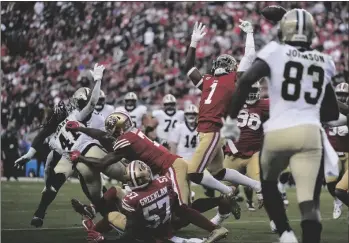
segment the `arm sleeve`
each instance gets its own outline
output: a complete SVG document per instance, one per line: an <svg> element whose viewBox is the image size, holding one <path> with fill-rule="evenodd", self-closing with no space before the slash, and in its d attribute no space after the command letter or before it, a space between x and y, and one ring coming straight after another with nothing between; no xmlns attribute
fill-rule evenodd
<svg viewBox="0 0 349 243"><path fill-rule="evenodd" d="M93 91L92 89L91 97L89 101L85 107L78 113L77 118L80 121L84 121L88 115L90 115L93 111L99 99L100 92L101 80L97 80L95 84Z"/></svg>
<svg viewBox="0 0 349 243"><path fill-rule="evenodd" d="M240 72L243 72L247 70L251 65L255 59L256 57L255 47L253 33L248 33L246 37L245 51L244 55L239 64L238 70L236 71Z"/></svg>
<svg viewBox="0 0 349 243"><path fill-rule="evenodd" d="M332 127L343 126L347 125L348 121L347 118L348 117L342 114L339 114L339 118L338 119L333 121L327 122L328 125Z"/></svg>

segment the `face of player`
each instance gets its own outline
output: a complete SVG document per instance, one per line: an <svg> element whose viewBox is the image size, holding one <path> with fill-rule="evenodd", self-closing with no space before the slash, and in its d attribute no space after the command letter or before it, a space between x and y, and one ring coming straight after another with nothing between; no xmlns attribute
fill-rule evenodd
<svg viewBox="0 0 349 243"><path fill-rule="evenodd" d="M135 100L125 100L125 109L129 112L133 111L136 107L136 105L137 101Z"/></svg>
<svg viewBox="0 0 349 243"><path fill-rule="evenodd" d="M197 114L195 113L185 113L185 119L187 123L191 126L195 126L197 122Z"/></svg>
<svg viewBox="0 0 349 243"><path fill-rule="evenodd" d="M171 116L176 113L176 103L166 103L168 104L164 104L164 109L165 113Z"/></svg>
<svg viewBox="0 0 349 243"><path fill-rule="evenodd" d="M265 79L263 79L260 83L260 98L268 98L268 88L267 83Z"/></svg>
<svg viewBox="0 0 349 243"><path fill-rule="evenodd" d="M103 110L103 109L105 105L105 98L100 98L97 103L95 107L95 110L99 112L102 110Z"/></svg>
<svg viewBox="0 0 349 243"><path fill-rule="evenodd" d="M349 98L349 94L344 92L338 92L336 93L337 99L337 100L341 102L346 104L347 102L348 104Z"/></svg>

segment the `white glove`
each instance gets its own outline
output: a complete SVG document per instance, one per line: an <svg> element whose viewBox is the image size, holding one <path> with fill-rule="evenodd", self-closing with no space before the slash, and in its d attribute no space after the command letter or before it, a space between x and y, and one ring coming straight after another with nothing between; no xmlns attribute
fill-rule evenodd
<svg viewBox="0 0 349 243"><path fill-rule="evenodd" d="M253 33L253 28L252 24L248 21L246 21L239 19L240 24L239 27L241 29L246 33Z"/></svg>
<svg viewBox="0 0 349 243"><path fill-rule="evenodd" d="M233 119L228 116L226 120L222 119L223 125L223 126L221 129L221 136L224 138L230 139L236 142L239 140L240 134L240 130L237 124L237 119Z"/></svg>
<svg viewBox="0 0 349 243"><path fill-rule="evenodd" d="M103 72L105 68L103 65L99 65L96 63L94 67L94 68L93 72L91 69L90 72L93 77L94 81L101 80L103 76Z"/></svg>
<svg viewBox="0 0 349 243"><path fill-rule="evenodd" d="M190 46L196 48L197 44L197 42L201 40L206 34L205 30L206 26L201 23L196 22L194 26L193 33L192 32L191 42Z"/></svg>

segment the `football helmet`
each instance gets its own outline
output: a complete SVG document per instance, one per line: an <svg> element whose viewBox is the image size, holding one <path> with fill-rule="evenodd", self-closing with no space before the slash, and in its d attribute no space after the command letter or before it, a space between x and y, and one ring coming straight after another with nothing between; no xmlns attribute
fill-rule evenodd
<svg viewBox="0 0 349 243"><path fill-rule="evenodd" d="M120 111L118 111L109 115L105 120L105 128L108 133L115 137L119 136L133 127L133 123L131 118L128 113Z"/></svg>
<svg viewBox="0 0 349 243"><path fill-rule="evenodd" d="M153 176L150 167L143 162L139 160L133 160L126 168L126 174L124 178L124 179L128 186L132 189L137 189L144 188L153 180Z"/></svg>
<svg viewBox="0 0 349 243"><path fill-rule="evenodd" d="M95 110L99 112L102 111L105 105L106 101L106 97L105 93L101 90L100 89L100 94L99 99L95 107Z"/></svg>
<svg viewBox="0 0 349 243"><path fill-rule="evenodd" d="M89 101L91 94L91 89L86 87L81 87L74 93L72 98L72 102L76 109L80 110L80 111L86 106Z"/></svg>
<svg viewBox="0 0 349 243"><path fill-rule="evenodd" d="M175 97L171 94L168 94L164 96L163 100L163 104L165 113L169 115L170 116L174 115L176 112L176 106L177 102Z"/></svg>
<svg viewBox="0 0 349 243"><path fill-rule="evenodd" d="M187 106L184 111L184 114L186 122L190 125L192 125L196 124L199 111L198 110L197 106L193 105L195 104L191 104Z"/></svg>
<svg viewBox="0 0 349 243"><path fill-rule="evenodd" d="M253 84L250 90L251 90L248 95L248 98L246 99L246 103L250 105L251 105L257 102L260 98L260 84L261 83L257 82Z"/></svg>
<svg viewBox="0 0 349 243"><path fill-rule="evenodd" d="M335 91L337 98L337 100L341 102L346 104L349 103L349 84L344 82L339 84L335 87Z"/></svg>
<svg viewBox="0 0 349 243"><path fill-rule="evenodd" d="M125 109L129 112L133 111L136 108L138 99L137 95L133 92L130 92L126 94L124 98L125 105Z"/></svg>
<svg viewBox="0 0 349 243"><path fill-rule="evenodd" d="M232 56L227 54L222 54L224 55L221 55L213 62L211 71L213 75L217 76L218 75L227 74L231 72L236 71L237 67L237 63L236 59Z"/></svg>
<svg viewBox="0 0 349 243"><path fill-rule="evenodd" d="M314 20L311 14L307 11L303 9L292 9L286 13L283 17L280 22L280 34L279 32L280 41L292 45L311 44L312 40L315 35L314 24Z"/></svg>

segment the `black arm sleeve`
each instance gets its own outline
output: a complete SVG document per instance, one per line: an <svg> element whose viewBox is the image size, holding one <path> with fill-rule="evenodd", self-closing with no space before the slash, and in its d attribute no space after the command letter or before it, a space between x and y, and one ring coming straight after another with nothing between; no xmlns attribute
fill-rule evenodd
<svg viewBox="0 0 349 243"><path fill-rule="evenodd" d="M336 97L335 92L330 82L326 87L325 92L324 98L322 102L320 112L320 116L321 122L326 122L330 121L337 120L339 116L339 109Z"/></svg>

